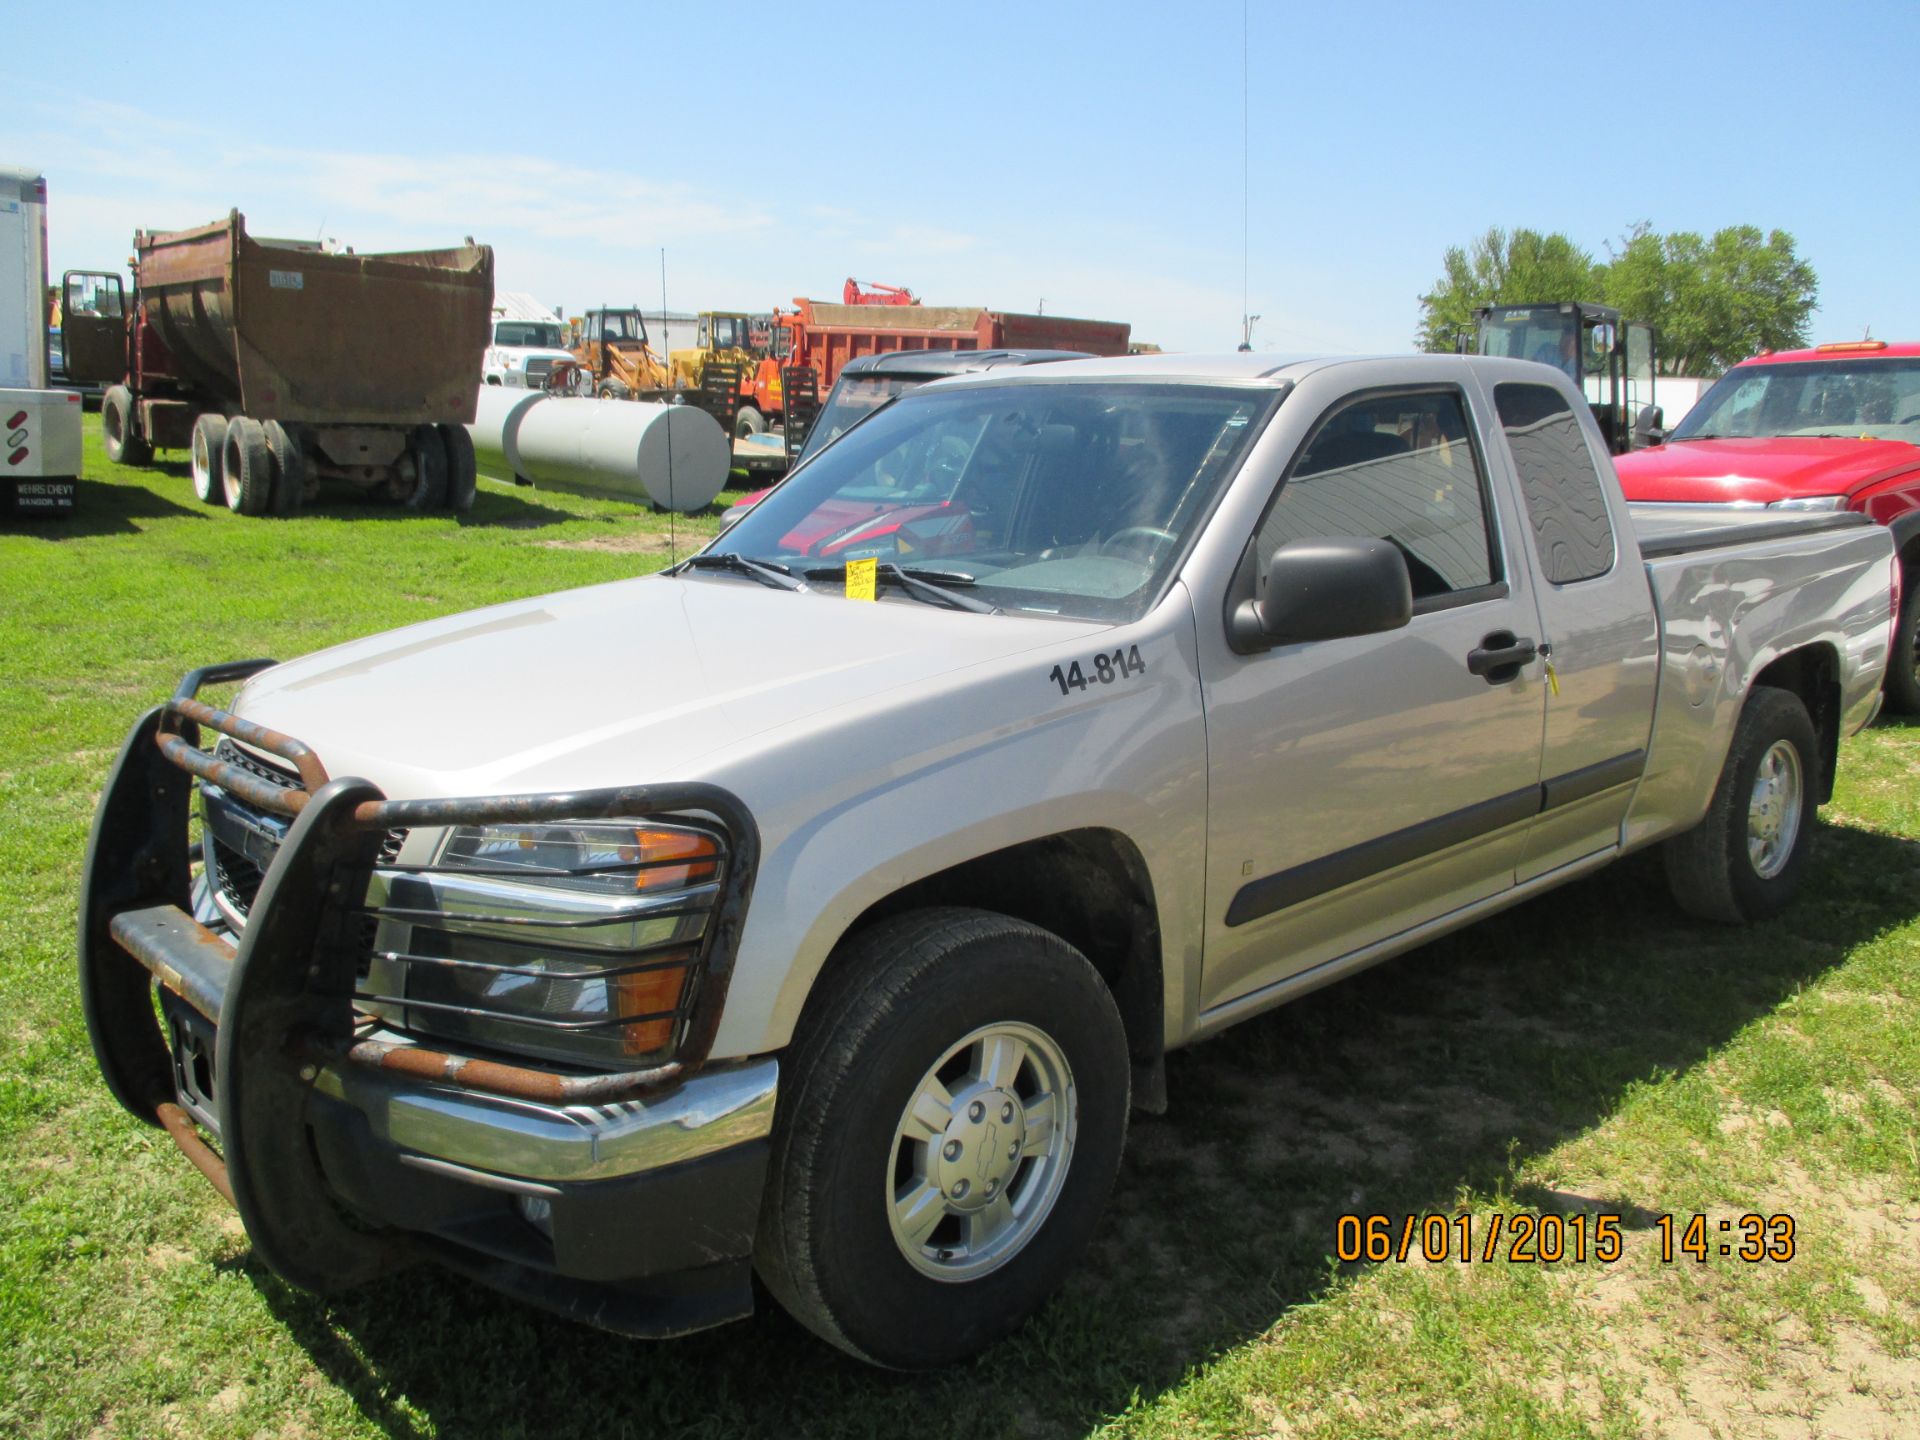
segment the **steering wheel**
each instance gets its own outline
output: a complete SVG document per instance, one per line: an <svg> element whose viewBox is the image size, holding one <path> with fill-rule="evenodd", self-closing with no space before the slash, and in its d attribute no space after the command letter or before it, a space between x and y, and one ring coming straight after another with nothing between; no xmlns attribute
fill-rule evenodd
<svg viewBox="0 0 1920 1440"><path fill-rule="evenodd" d="M1916 422L1920 422L1920 410L1916 410L1903 416L1895 423L1902 424L1911 424Z"/></svg>
<svg viewBox="0 0 1920 1440"><path fill-rule="evenodd" d="M1161 547L1177 545L1179 537L1163 528L1142 525L1123 528L1101 542L1097 548L1099 554L1110 554L1116 546L1128 547L1145 540L1150 544L1138 547L1143 551L1143 559L1150 564L1157 558L1157 552Z"/></svg>

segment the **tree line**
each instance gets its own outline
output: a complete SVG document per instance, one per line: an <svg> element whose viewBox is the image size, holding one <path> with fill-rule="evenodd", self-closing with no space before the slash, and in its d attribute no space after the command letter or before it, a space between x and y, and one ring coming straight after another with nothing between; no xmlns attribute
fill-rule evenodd
<svg viewBox="0 0 1920 1440"><path fill-rule="evenodd" d="M1725 227L1709 237L1691 231L1661 235L1644 222L1632 226L1602 262L1562 233L1493 227L1467 245L1447 249L1442 275L1420 300L1421 316L1416 342L1425 351L1453 351L1459 336L1473 332L1476 306L1576 301L1611 305L1627 320L1649 323L1655 328L1660 374L1715 377L1733 364L1763 350L1795 348L1809 343L1808 322L1817 300L1818 278L1811 264L1797 254L1792 234L1745 225Z"/></svg>

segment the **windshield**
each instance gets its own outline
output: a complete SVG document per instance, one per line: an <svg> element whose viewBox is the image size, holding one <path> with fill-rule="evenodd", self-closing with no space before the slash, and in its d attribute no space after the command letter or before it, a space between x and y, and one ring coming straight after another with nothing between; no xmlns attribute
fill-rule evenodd
<svg viewBox="0 0 1920 1440"><path fill-rule="evenodd" d="M711 318L710 339L711 346L716 349L747 348L749 344L748 323L744 316L717 316Z"/></svg>
<svg viewBox="0 0 1920 1440"><path fill-rule="evenodd" d="M1194 385L1042 384L916 389L793 473L713 548L800 571L873 557L941 582L968 584L968 595L1001 609L1117 621L1138 618L1159 594L1192 533L1235 468L1275 397L1271 390Z"/></svg>
<svg viewBox="0 0 1920 1440"><path fill-rule="evenodd" d="M1579 381L1578 354L1580 323L1578 315L1561 312L1556 305L1492 313L1484 319L1480 332L1480 354L1520 359L1553 365L1575 381Z"/></svg>
<svg viewBox="0 0 1920 1440"><path fill-rule="evenodd" d="M515 321L501 321L494 325L494 342L499 347L562 348L561 326L551 323Z"/></svg>
<svg viewBox="0 0 1920 1440"><path fill-rule="evenodd" d="M1737 437L1838 435L1849 437L1896 439L1920 445L1920 358L1874 358L1854 356L1827 360L1739 366L1720 379L1676 427L1670 439Z"/></svg>
<svg viewBox="0 0 1920 1440"><path fill-rule="evenodd" d="M604 316L603 338L608 341L619 341L626 340L645 341L647 337L643 320L639 312L607 312Z"/></svg>
<svg viewBox="0 0 1920 1440"><path fill-rule="evenodd" d="M806 438L799 458L809 456L891 399L925 382L925 377L856 377L843 375L834 388Z"/></svg>

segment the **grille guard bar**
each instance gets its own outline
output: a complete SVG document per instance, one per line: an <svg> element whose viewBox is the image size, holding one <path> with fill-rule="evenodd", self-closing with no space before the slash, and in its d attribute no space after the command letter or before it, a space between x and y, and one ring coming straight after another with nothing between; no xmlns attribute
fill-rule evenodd
<svg viewBox="0 0 1920 1440"><path fill-rule="evenodd" d="M90 1041L108 1087L129 1112L178 1136L171 1053L156 1018L148 987L170 967L128 950L114 936L114 919L126 912L164 906L191 911L188 823L195 775L293 821L261 883L219 1001L215 1063L221 1143L233 1199L262 1258L284 1277L315 1290L331 1291L393 1269L397 1259L391 1241L347 1223L331 1198L305 1134L304 1111L319 1062L360 1065L485 1092L553 1103L605 1103L671 1087L700 1069L717 1032L759 857L759 832L745 806L724 788L695 783L439 800L392 801L367 780L331 777L304 743L197 701L202 685L246 678L274 662L258 660L202 668L189 674L172 697L135 721L103 791L87 849L79 919L79 981ZM420 826L688 816L712 816L729 840L724 880L696 973L690 1007L673 1060L644 1070L570 1073L369 1040L356 1033L352 1000L362 946L358 911L386 831ZM280 789L199 748L202 726L289 762L301 775L300 787ZM207 997L189 984L181 998L204 1011Z"/></svg>

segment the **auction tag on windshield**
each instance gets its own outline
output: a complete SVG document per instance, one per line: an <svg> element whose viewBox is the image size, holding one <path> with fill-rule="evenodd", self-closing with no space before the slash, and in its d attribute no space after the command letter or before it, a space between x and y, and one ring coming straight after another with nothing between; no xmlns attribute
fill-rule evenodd
<svg viewBox="0 0 1920 1440"><path fill-rule="evenodd" d="M845 596L850 600L876 601L878 558L848 560L845 571Z"/></svg>

